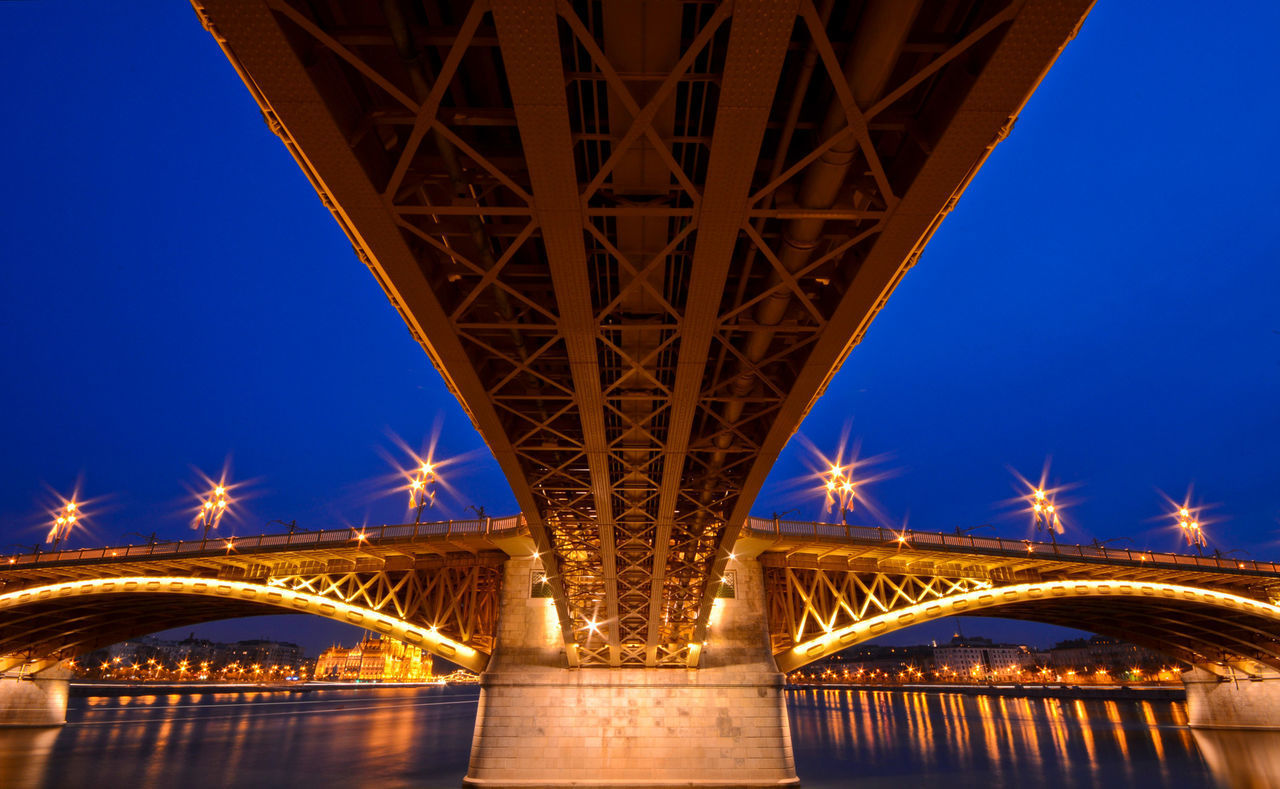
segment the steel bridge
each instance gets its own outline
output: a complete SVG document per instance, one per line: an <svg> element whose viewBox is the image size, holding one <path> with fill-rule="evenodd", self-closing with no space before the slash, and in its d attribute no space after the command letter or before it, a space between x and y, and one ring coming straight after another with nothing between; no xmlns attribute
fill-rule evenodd
<svg viewBox="0 0 1280 789"><path fill-rule="evenodd" d="M616 2L597 0L316 0L192 0L198 13L263 111L501 463L547 567L569 667L697 667L717 586L736 534L777 455L1020 110L1085 16L1091 0L761 0Z"/></svg>
<svg viewBox="0 0 1280 789"><path fill-rule="evenodd" d="M1134 641L1191 664L1252 674L1280 667L1280 566L1271 563L804 522L779 522L752 518L738 531L735 552L762 565L771 649L778 667L786 672L862 641L929 620L958 614L1006 617L1065 625ZM173 542L0 557L0 672L22 663L29 672L124 639L209 620L286 611L312 614L381 632L480 672L495 649L503 562L535 550L526 518L517 517ZM543 572L522 579L521 596L540 597ZM732 570L718 581L721 595L732 594L736 579Z"/></svg>
<svg viewBox="0 0 1280 789"><path fill-rule="evenodd" d="M20 665L26 674L116 642L166 629L220 619L286 612L318 615L371 630L427 650L474 671L482 671L494 646L502 564L510 554L529 554L533 547L521 517L354 529L349 528L236 538L195 540L18 555L0 559L0 673Z"/></svg>

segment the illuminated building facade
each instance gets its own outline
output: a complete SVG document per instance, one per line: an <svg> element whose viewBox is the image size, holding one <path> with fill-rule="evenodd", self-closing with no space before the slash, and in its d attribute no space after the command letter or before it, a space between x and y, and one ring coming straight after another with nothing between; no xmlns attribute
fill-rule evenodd
<svg viewBox="0 0 1280 789"><path fill-rule="evenodd" d="M351 649L336 645L324 651L317 660L314 679L374 681L420 681L432 678L432 656L419 648L389 639L383 639L376 635L370 635Z"/></svg>
<svg viewBox="0 0 1280 789"><path fill-rule="evenodd" d="M948 645L933 647L934 662L936 666L950 668L962 674L966 672L981 676L1016 673L1034 660L1027 647L1005 644L994 644L987 638L967 638L957 634Z"/></svg>

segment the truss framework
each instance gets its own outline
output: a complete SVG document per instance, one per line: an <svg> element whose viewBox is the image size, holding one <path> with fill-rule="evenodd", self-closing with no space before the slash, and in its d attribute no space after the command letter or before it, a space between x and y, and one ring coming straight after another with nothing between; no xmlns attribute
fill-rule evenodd
<svg viewBox="0 0 1280 789"><path fill-rule="evenodd" d="M264 583L293 591L305 591L323 598L336 599L375 611L390 614L408 623L420 626L488 654L492 654L496 632L501 575L501 567L493 564L478 564L469 566L445 566L430 570L373 571L269 576Z"/></svg>
<svg viewBox="0 0 1280 789"><path fill-rule="evenodd" d="M942 574L875 572L785 566L785 560L775 557L765 565L765 584L772 648L780 668L786 672L865 640L927 620L964 613L1038 621L1073 627L1138 643L1185 662L1210 668L1231 665L1255 674L1263 667L1280 670L1280 607L1266 601L1219 590L1115 577L1109 580L1056 579L1029 583L982 571Z"/></svg>
<svg viewBox="0 0 1280 789"><path fill-rule="evenodd" d="M586 0L361 3L353 0L194 1L262 108L502 463L546 563L571 666L695 666L718 578L742 519L777 454L829 380L1087 11L1089 2L991 1L935 4L769 0L610 3Z"/></svg>
<svg viewBox="0 0 1280 789"><path fill-rule="evenodd" d="M373 554L359 544L299 550L296 546L277 546L275 554L122 557L116 560L56 563L0 572L0 656L26 663L52 663L132 637L205 621L286 611L323 616L377 630L479 671L487 661L495 643L504 553L492 551L435 555Z"/></svg>
<svg viewBox="0 0 1280 789"><path fill-rule="evenodd" d="M993 586L989 579L878 572L874 573L830 572L821 569L768 568L765 573L766 598L770 627L771 644L775 654L849 626L868 618L921 603Z"/></svg>

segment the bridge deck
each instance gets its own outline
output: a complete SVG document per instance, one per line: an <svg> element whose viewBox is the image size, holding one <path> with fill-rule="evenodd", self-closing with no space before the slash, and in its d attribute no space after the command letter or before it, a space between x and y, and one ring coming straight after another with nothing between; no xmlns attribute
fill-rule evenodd
<svg viewBox="0 0 1280 789"><path fill-rule="evenodd" d="M1120 549L850 525L749 518L742 528L736 550L743 556L759 556L766 566L821 567L832 570L891 566L915 573L958 567L1000 573L1010 578L1032 572L1039 577L1114 577L1117 566L1134 579L1233 587L1280 595L1280 564L1144 550ZM461 520L191 540L0 556L0 589L33 580L105 574L158 574L177 566L249 570L252 566L323 562L394 563L407 558L424 563L459 554L500 553L525 556L534 550L523 515L481 520Z"/></svg>
<svg viewBox="0 0 1280 789"><path fill-rule="evenodd" d="M20 554L0 558L0 592L30 583L107 575L155 575L176 572L199 575L228 574L240 577L255 577L282 565L326 566L330 563L400 567L428 566L458 556L474 557L488 552L498 563L508 555L526 555L534 550L522 516L367 527L215 538Z"/></svg>
<svg viewBox="0 0 1280 789"><path fill-rule="evenodd" d="M194 7L259 106L483 436L505 474L544 560L570 665L697 667L718 579L738 530L776 457L1037 86L1092 6L1090 0L1007 0L932 4L877 0L849 3L764 0L588 3L493 0L366 3L349 0L196 0Z"/></svg>
<svg viewBox="0 0 1280 789"><path fill-rule="evenodd" d="M1036 580L1059 577L1083 578L1114 578L1119 567L1127 579L1228 588L1260 600L1280 596L1280 564L1150 551L1061 544L849 525L771 520L751 517L744 526L736 549L745 555L761 555L763 565L857 570L891 566L915 573L978 568L1006 579Z"/></svg>

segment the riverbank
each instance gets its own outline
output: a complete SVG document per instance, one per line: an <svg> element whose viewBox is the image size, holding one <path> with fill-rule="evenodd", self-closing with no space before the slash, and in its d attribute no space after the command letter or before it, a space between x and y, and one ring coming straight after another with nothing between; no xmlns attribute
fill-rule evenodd
<svg viewBox="0 0 1280 789"><path fill-rule="evenodd" d="M445 687L446 683L440 681L428 682L285 682L263 683L239 682L147 682L98 680L94 681L71 681L68 695L75 697L109 697L166 694L266 692L305 693L326 690L363 690L385 688L410 688ZM460 684L452 687L471 687Z"/></svg>
<svg viewBox="0 0 1280 789"><path fill-rule="evenodd" d="M990 696L1108 700L1184 701L1186 696L1185 688L1177 686L1029 684L930 684L926 683L894 685L843 683L805 684L787 684L787 690L825 690L829 689L871 691L890 691L943 694L950 693L974 696Z"/></svg>

